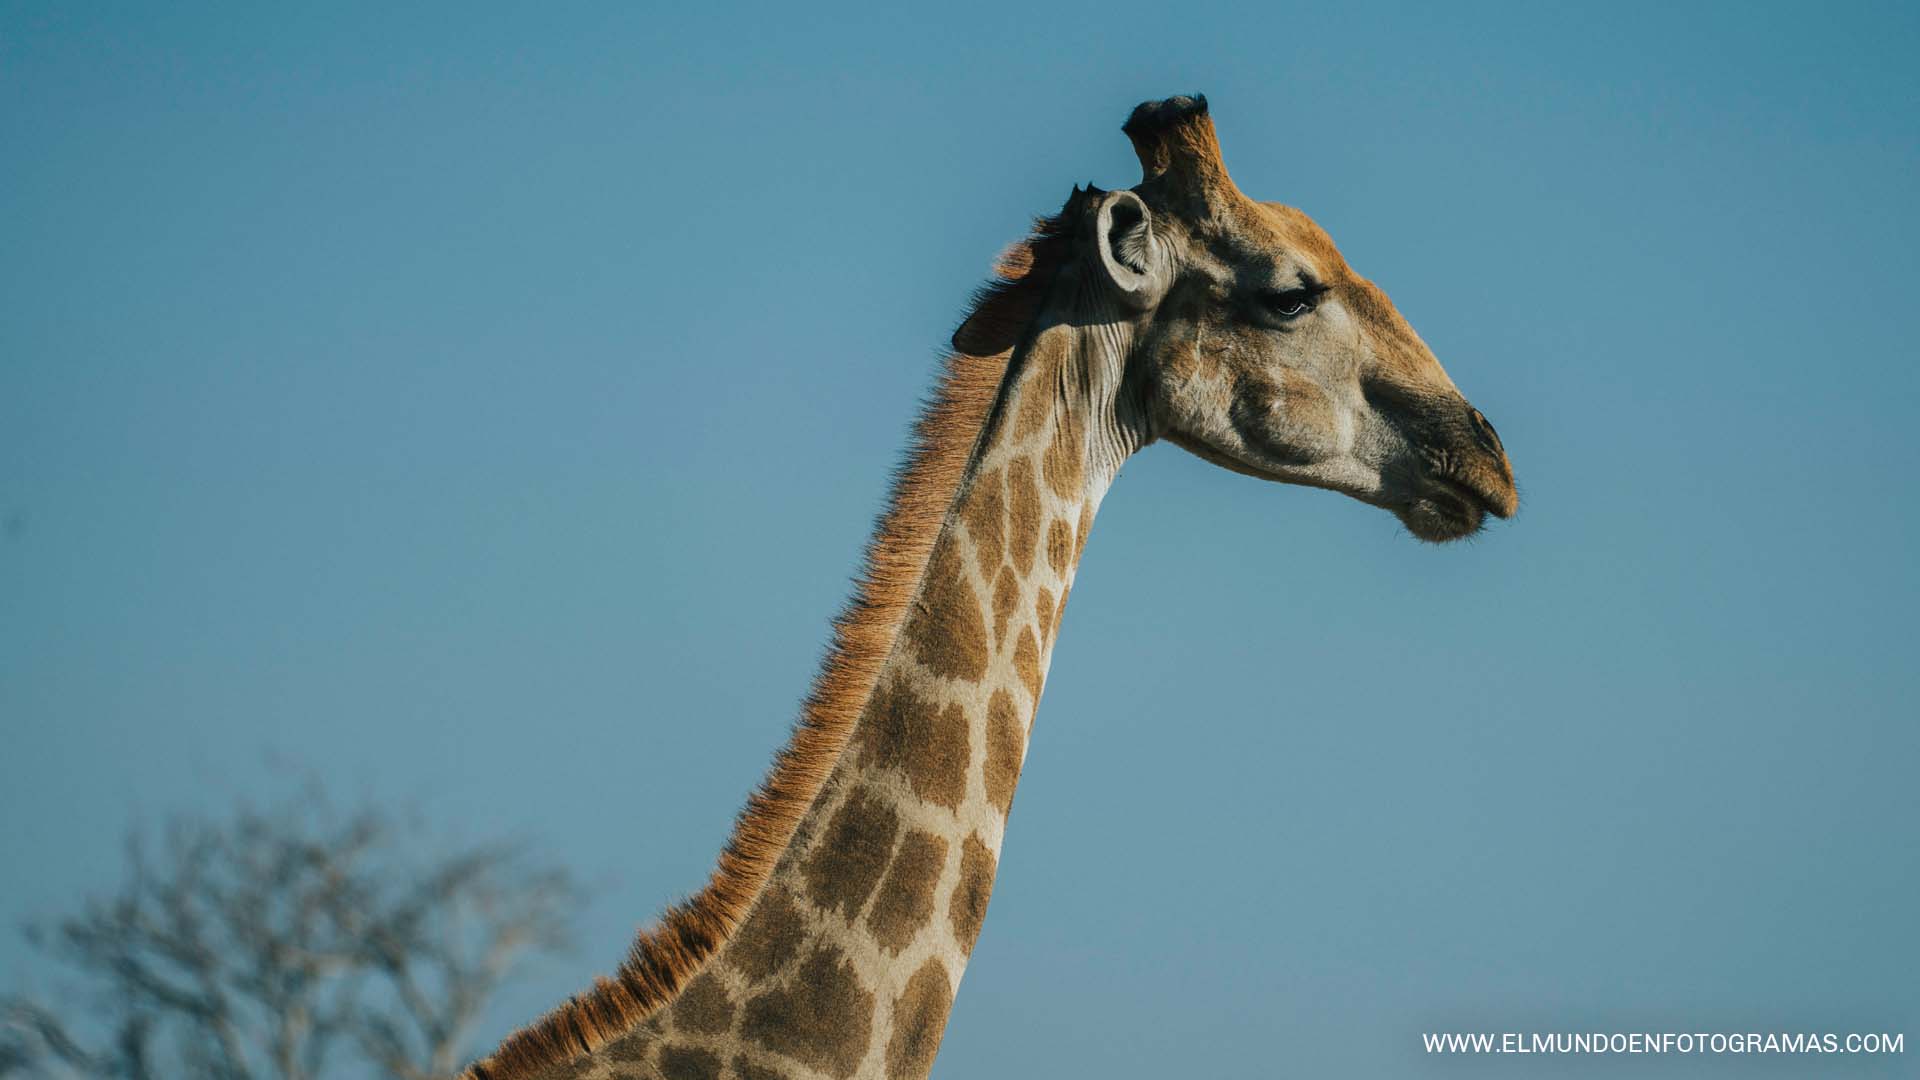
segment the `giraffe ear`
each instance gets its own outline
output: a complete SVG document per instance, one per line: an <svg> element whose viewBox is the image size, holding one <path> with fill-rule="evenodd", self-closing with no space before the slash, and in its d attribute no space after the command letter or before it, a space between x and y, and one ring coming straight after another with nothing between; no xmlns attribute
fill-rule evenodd
<svg viewBox="0 0 1920 1080"><path fill-rule="evenodd" d="M1125 303L1137 310L1148 310L1156 306L1164 296L1172 280L1172 257L1167 243L1154 234L1152 212L1132 190L1107 192L1098 208L1095 224L1099 267L1108 283Z"/></svg>

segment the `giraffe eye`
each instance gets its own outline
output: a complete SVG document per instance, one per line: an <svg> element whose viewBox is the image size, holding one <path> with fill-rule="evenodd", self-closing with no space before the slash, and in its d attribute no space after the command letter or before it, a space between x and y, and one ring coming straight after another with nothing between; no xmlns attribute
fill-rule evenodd
<svg viewBox="0 0 1920 1080"><path fill-rule="evenodd" d="M1261 294L1261 303L1269 314L1283 320L1293 320L1315 309L1319 297L1326 291L1326 286L1310 284L1299 288L1267 291Z"/></svg>

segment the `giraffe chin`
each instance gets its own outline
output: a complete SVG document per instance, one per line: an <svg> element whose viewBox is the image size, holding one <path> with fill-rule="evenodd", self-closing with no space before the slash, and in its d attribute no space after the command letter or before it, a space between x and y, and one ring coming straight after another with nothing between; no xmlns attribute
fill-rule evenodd
<svg viewBox="0 0 1920 1080"><path fill-rule="evenodd" d="M1413 536L1423 541L1437 544L1468 538L1480 532L1485 523L1487 512L1475 503L1446 492L1435 491L1417 497L1394 512Z"/></svg>

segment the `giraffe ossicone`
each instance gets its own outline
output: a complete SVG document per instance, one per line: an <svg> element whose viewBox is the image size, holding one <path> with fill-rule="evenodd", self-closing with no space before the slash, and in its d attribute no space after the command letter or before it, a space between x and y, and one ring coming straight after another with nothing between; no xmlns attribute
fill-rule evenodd
<svg viewBox="0 0 1920 1080"><path fill-rule="evenodd" d="M1384 294L1348 266L1325 233L1299 210L1246 198L1227 174L1204 97L1143 103L1124 124L1144 171L1131 190L1076 189L1063 208L1010 250L954 336L954 348L869 550L866 567L791 740L747 805L708 885L640 936L621 968L468 1068L468 1080L923 1079L931 1068L961 976L983 926L1007 821L1060 624L1099 503L1128 456L1162 439L1239 473L1341 492L1393 512L1416 538L1459 539L1517 508L1511 465L1490 423L1467 402Z"/></svg>

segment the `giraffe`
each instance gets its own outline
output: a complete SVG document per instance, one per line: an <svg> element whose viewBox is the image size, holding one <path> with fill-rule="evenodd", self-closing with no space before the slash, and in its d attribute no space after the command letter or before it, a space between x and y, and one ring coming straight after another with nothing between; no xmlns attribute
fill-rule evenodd
<svg viewBox="0 0 1920 1080"><path fill-rule="evenodd" d="M1511 466L1493 426L1468 403L1382 291L1349 268L1326 234L1299 210L1246 198L1227 174L1204 96L1142 103L1124 125L1144 171L1134 189L1081 188L1005 255L953 337L954 348L867 554L866 567L791 739L745 808L707 886L640 935L622 967L468 1068L464 1080L831 1080L927 1077L960 979L981 929L1029 736L1076 570L1101 500L1129 455L1162 438L1219 465L1265 479L1332 489L1393 512L1415 538L1436 542L1466 537L1518 507Z"/></svg>

